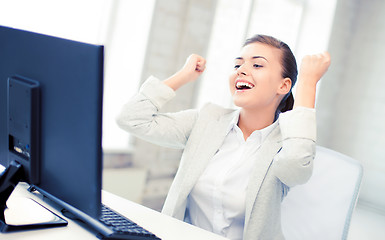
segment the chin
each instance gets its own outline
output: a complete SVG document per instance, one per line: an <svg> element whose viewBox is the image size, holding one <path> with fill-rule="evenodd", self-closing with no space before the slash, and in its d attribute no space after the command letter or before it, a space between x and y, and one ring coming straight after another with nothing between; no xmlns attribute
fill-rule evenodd
<svg viewBox="0 0 385 240"><path fill-rule="evenodd" d="M244 99L239 99L235 97L233 97L233 104L238 107L242 108L246 106L247 106L247 101L243 100Z"/></svg>

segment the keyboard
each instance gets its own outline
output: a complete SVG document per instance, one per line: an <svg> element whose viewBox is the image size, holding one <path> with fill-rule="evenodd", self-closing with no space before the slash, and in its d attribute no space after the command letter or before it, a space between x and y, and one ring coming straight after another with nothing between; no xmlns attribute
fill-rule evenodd
<svg viewBox="0 0 385 240"><path fill-rule="evenodd" d="M102 239L118 239L141 240L161 240L157 236L145 229L138 225L134 222L121 215L113 210L102 204L101 216L98 220L110 229L114 232L108 236L101 236Z"/></svg>

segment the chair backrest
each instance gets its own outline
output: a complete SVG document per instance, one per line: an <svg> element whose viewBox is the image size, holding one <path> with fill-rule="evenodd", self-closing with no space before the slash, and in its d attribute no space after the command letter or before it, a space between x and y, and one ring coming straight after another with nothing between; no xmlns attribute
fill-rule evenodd
<svg viewBox="0 0 385 240"><path fill-rule="evenodd" d="M282 227L286 240L293 240L310 239L314 240L321 239L346 239L347 237L352 214L356 204L362 178L363 170L362 165L357 161L345 155L323 147L317 146L314 164L313 175L306 184L291 188L288 194L282 202Z"/></svg>

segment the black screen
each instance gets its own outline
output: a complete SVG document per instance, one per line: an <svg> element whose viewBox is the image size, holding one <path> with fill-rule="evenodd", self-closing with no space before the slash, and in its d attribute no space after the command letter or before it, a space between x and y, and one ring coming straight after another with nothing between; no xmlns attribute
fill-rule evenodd
<svg viewBox="0 0 385 240"><path fill-rule="evenodd" d="M39 121L39 162L40 181L36 186L40 189L93 217L98 217L100 210L101 195L102 157L101 143L102 117L103 76L103 46L88 44L0 26L0 163L6 167L12 159L12 154L9 153L9 143L7 115L7 97L8 79L13 76L30 79L39 83L40 92Z"/></svg>

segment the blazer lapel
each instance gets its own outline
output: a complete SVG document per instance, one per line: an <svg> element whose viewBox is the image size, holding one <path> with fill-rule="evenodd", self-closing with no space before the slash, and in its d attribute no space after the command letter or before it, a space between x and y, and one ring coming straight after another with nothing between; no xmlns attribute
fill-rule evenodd
<svg viewBox="0 0 385 240"><path fill-rule="evenodd" d="M246 198L245 221L245 229L247 229L248 222L250 218L251 212L254 204L257 198L259 191L269 169L273 161L274 157L281 147L280 130L278 125L269 135L261 146L257 154L256 163L253 171L249 181L246 193Z"/></svg>
<svg viewBox="0 0 385 240"><path fill-rule="evenodd" d="M180 194L179 199L185 199L191 191L194 186L199 178L206 168L209 162L218 150L222 144L227 134L227 129L231 121L237 113L235 110L231 112L221 116L218 120L214 121L209 121L205 126L200 135L201 139L192 157L193 161L189 161L188 170L189 172L188 177L185 177L183 183L184 189Z"/></svg>

